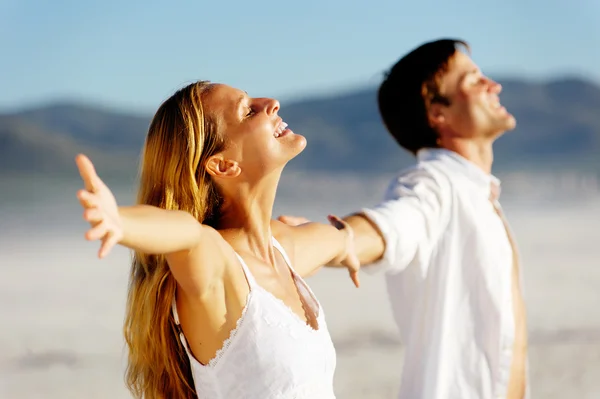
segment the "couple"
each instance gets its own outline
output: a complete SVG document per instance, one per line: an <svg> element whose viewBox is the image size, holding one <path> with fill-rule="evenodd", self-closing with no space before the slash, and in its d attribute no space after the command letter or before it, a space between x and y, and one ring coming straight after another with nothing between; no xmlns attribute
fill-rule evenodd
<svg viewBox="0 0 600 399"><path fill-rule="evenodd" d="M76 159L86 189L77 193L91 228L86 234L87 240L102 240L99 256L105 257L116 243L134 250L124 334L129 348L127 384L135 398L252 398L269 399L334 398L333 384L336 356L321 306L303 279L324 265L346 267L355 285L359 286L357 272L362 264L366 271L385 270L390 298L406 349L400 399L497 398L522 399L527 396L527 338L518 255L498 202L499 182L491 174L493 140L516 125L513 117L498 103L499 85L484 76L468 55L466 42L445 39L423 44L399 60L389 72L378 90L378 102L383 122L398 143L418 157L418 163L393 181L382 204L341 219L330 215L330 224L308 223L300 217L271 218L278 181L285 164L305 148L305 138L292 132L278 115L278 101L250 96L226 85L198 82L183 88L162 104L150 125L144 148L138 206L120 207L85 155Z"/></svg>

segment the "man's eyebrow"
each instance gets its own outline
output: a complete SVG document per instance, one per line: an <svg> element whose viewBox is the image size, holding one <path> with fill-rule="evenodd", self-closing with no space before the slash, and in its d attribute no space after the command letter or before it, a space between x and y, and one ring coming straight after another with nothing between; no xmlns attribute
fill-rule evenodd
<svg viewBox="0 0 600 399"><path fill-rule="evenodd" d="M480 73L480 71L478 68L474 68L462 74L459 80L459 83L462 83L467 77Z"/></svg>

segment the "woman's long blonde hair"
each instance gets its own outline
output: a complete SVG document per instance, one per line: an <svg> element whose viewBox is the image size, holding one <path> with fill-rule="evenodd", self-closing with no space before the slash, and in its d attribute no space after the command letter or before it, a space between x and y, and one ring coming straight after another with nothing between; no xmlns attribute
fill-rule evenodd
<svg viewBox="0 0 600 399"><path fill-rule="evenodd" d="M200 81L179 90L159 107L150 125L143 152L138 199L138 203L156 206L164 209L187 211L203 223L209 223L216 218L220 200L217 189L204 167L206 160L211 156L223 150L225 145L223 137L218 131L215 120L204 113L202 102L203 96L211 88L208 82ZM126 373L126 384L135 398L157 399L184 398L196 398L189 361L179 338L171 310L171 305L176 289L176 282L164 257L136 252L133 259L127 300L124 333L128 349L128 363Z"/></svg>

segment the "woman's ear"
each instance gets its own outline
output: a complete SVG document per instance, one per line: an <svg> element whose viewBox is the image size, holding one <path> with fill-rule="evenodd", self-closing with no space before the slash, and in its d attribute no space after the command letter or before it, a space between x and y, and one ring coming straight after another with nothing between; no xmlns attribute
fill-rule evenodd
<svg viewBox="0 0 600 399"><path fill-rule="evenodd" d="M236 161L225 159L220 153L219 155L215 155L209 158L205 166L205 168L210 175L214 177L227 178L232 178L236 177L241 173L241 169Z"/></svg>

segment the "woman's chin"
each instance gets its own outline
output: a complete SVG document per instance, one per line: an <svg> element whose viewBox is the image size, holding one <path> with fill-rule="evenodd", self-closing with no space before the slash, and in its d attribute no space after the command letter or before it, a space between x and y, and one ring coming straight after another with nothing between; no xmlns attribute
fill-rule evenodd
<svg viewBox="0 0 600 399"><path fill-rule="evenodd" d="M305 137L303 136L297 136L296 141L295 152L293 156L293 158L297 156L302 152L303 152L306 147L307 143L307 141Z"/></svg>
<svg viewBox="0 0 600 399"><path fill-rule="evenodd" d="M288 160L292 159L302 152L305 148L307 144L307 140L304 136L296 134L290 134L283 138L282 139L282 143L286 154L289 158Z"/></svg>
<svg viewBox="0 0 600 399"><path fill-rule="evenodd" d="M305 137L301 135L294 135L295 141L298 148L298 153L302 152L306 147L307 143L307 141Z"/></svg>

